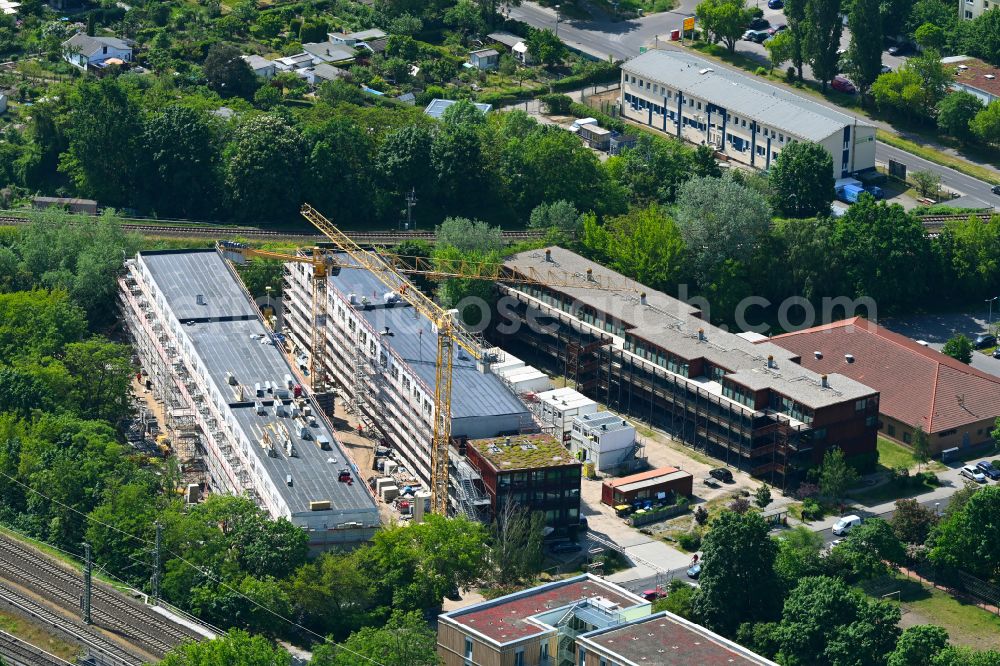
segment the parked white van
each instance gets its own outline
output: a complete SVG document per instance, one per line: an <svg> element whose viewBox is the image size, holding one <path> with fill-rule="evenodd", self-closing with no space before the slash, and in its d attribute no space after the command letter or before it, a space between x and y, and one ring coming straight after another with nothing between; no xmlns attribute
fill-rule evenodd
<svg viewBox="0 0 1000 666"><path fill-rule="evenodd" d="M832 529L833 534L839 536L846 534L854 527L859 525L862 523L862 519L856 515L849 515L840 518L834 525Z"/></svg>

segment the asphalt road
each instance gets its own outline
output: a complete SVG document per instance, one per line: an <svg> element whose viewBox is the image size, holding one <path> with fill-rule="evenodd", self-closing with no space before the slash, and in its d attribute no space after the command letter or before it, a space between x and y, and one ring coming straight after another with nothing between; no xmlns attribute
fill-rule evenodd
<svg viewBox="0 0 1000 666"><path fill-rule="evenodd" d="M992 315L994 325L1000 317L1000 299L993 304L992 313L984 302L982 312L978 315L966 313L940 313L902 317L894 317L881 320L879 324L910 338L927 342L929 347L940 351L946 341L958 333L962 333L971 339L986 330L986 317ZM1000 377L1000 360L977 351L973 355L972 367Z"/></svg>
<svg viewBox="0 0 1000 666"><path fill-rule="evenodd" d="M611 56L617 59L626 59L639 55L640 47L655 44L662 48L681 48L663 38L673 29L679 28L684 17L693 15L698 0L681 0L680 6L673 11L654 14L637 19L622 21L613 21L601 17L583 20L572 19L562 20L557 24L555 10L529 2L510 9L509 16L538 28L558 29L559 37L571 46L602 59ZM942 185L961 194L975 197L989 203L1000 204L1000 197L990 191L991 185L949 168L938 165L878 141L876 149L876 161L886 163L891 159L905 164L909 172L929 170L940 175ZM766 66L766 51L763 46L747 41L739 41L737 51L760 60ZM785 22L782 11L769 9L761 2L765 17L775 26ZM904 59L883 53L883 63L897 69ZM850 110L811 96L811 100L851 116ZM850 38L845 28L842 45L845 49Z"/></svg>

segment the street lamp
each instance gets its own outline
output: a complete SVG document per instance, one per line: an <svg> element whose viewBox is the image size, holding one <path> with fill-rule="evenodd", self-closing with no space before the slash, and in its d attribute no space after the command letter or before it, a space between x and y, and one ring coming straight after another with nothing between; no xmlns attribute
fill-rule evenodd
<svg viewBox="0 0 1000 666"><path fill-rule="evenodd" d="M270 303L270 299L272 288L271 286L267 286L265 287L267 299L267 307L270 311L271 304Z"/></svg>
<svg viewBox="0 0 1000 666"><path fill-rule="evenodd" d="M554 5L555 15L555 36L558 37L558 33L560 18L559 14L560 4Z"/></svg>
<svg viewBox="0 0 1000 666"><path fill-rule="evenodd" d="M990 333L992 326L992 306L993 302L997 300L1000 296L996 296L986 300L989 307L988 311L987 328L987 333Z"/></svg>

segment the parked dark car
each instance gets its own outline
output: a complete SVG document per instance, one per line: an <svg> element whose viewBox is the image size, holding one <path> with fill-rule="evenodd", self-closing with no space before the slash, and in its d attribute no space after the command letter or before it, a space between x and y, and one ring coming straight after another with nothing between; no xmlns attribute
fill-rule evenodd
<svg viewBox="0 0 1000 666"><path fill-rule="evenodd" d="M992 354L993 358L998 359L1000 359L1000 347L996 347L998 348L995 348Z"/></svg>
<svg viewBox="0 0 1000 666"><path fill-rule="evenodd" d="M996 194L1000 195L1000 185L994 185L991 189L991 191L995 194Z"/></svg>
<svg viewBox="0 0 1000 666"><path fill-rule="evenodd" d="M887 51L890 55L897 56L906 54L910 52L911 48L909 44L905 43L900 43L888 47Z"/></svg>
<svg viewBox="0 0 1000 666"><path fill-rule="evenodd" d="M716 468L709 471L710 476L723 482L728 483L732 483L734 479L731 471L725 468Z"/></svg>
<svg viewBox="0 0 1000 666"><path fill-rule="evenodd" d="M767 6L771 9L783 9L784 5L783 0L768 0Z"/></svg>
<svg viewBox="0 0 1000 666"><path fill-rule="evenodd" d="M845 93L852 94L856 92L855 86L847 79L841 76L835 76L831 83L831 87L835 90Z"/></svg>
<svg viewBox="0 0 1000 666"><path fill-rule="evenodd" d="M976 466L976 468L989 478L995 480L1000 479L1000 470L993 466L990 461L980 461Z"/></svg>
<svg viewBox="0 0 1000 666"><path fill-rule="evenodd" d="M748 28L752 30L764 30L771 26L768 20L762 17L756 17L749 22Z"/></svg>
<svg viewBox="0 0 1000 666"><path fill-rule="evenodd" d="M974 340L975 349L982 349L997 346L997 341L996 336L989 334L978 334Z"/></svg>

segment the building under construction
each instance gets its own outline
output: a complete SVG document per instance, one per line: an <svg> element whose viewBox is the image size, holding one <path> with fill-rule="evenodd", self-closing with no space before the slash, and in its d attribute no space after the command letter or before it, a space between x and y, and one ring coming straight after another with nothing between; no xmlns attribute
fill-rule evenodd
<svg viewBox="0 0 1000 666"><path fill-rule="evenodd" d="M384 284L368 270L345 268L328 277L328 297L325 335L327 371L336 385L338 399L342 398L363 429L394 452L396 461L424 485L430 487L436 373L437 331L432 322L395 293L386 291ZM530 411L506 383L490 371L490 362L498 360L486 354L478 361L456 344L452 377L451 430L453 440L478 439L538 431ZM303 263L287 263L284 293L284 328L295 348L305 356L311 354L312 272L313 266ZM452 509L482 519L489 503L475 471L452 447L450 459ZM355 263L344 253L331 254L336 264L349 265Z"/></svg>
<svg viewBox="0 0 1000 666"><path fill-rule="evenodd" d="M214 250L142 252L126 262L126 272L120 280L120 293L126 325L154 396L163 403L167 427L195 438L206 469L206 480L211 492L247 495L274 518L284 517L307 531L312 549L354 545L370 538L379 525L378 509L368 486L334 436L332 427L265 326L259 311L230 265Z"/></svg>
<svg viewBox="0 0 1000 666"><path fill-rule="evenodd" d="M879 392L841 374L821 375L802 367L798 356L771 343L758 344L705 322L696 307L631 281L631 289L612 291L570 286L548 287L535 284L505 284L500 289L514 300L501 306L497 339L504 348L568 378L583 393L621 413L634 416L663 429L681 441L782 487L800 480L805 468L820 461L827 447L840 446L848 457L873 455L876 449ZM505 265L517 274L534 277L556 270L577 276L582 284L630 284L624 276L559 247L515 254Z"/></svg>

